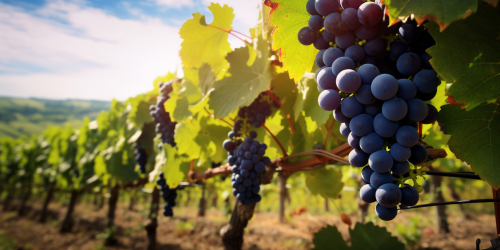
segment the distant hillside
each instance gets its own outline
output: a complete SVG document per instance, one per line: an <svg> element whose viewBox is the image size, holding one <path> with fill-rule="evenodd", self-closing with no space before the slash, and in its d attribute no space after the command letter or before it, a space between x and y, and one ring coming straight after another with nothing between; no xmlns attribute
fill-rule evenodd
<svg viewBox="0 0 500 250"><path fill-rule="evenodd" d="M58 125L62 126L67 123L76 128L82 125L84 116L94 120L102 110L109 110L110 106L110 102L106 101L80 100L58 100L40 99L32 98L28 99L4 97L0 97L0 137L12 137L16 138L24 135L35 134L41 134L48 125Z"/></svg>

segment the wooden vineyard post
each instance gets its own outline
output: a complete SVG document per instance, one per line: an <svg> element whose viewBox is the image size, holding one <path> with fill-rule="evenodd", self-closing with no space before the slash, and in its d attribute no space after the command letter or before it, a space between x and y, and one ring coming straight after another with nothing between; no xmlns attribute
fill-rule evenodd
<svg viewBox="0 0 500 250"><path fill-rule="evenodd" d="M494 202L495 214L495 218L497 234L497 238L500 238L500 202ZM492 188L493 193L493 197L496 199L500 199L500 189L497 190L493 189Z"/></svg>
<svg viewBox="0 0 500 250"><path fill-rule="evenodd" d="M243 244L244 228L247 226L248 222L253 216L254 211L256 203L253 203L249 205L244 205L238 200L236 200L236 203L230 219L229 223L220 230L220 234L222 238L223 243L226 250L238 250L242 249Z"/></svg>
<svg viewBox="0 0 500 250"><path fill-rule="evenodd" d="M79 195L79 190L75 189L72 189L71 194L70 202L67 209L65 217L61 225L60 231L61 233L70 232L73 226L73 222L72 215L75 206Z"/></svg>
<svg viewBox="0 0 500 250"><path fill-rule="evenodd" d="M160 200L160 193L159 189L155 187L152 194L151 204L150 209L148 221L145 227L147 234L148 241L147 250L155 250L156 248L157 236L158 216Z"/></svg>

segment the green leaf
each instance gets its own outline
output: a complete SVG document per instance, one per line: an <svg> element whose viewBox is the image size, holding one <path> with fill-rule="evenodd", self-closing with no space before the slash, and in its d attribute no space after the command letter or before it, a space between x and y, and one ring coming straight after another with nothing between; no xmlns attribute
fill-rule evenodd
<svg viewBox="0 0 500 250"><path fill-rule="evenodd" d="M313 45L305 46L298 41L298 33L301 28L308 26L308 21L311 16L305 8L307 0L271 0L272 4L277 5L276 9L272 10L270 14L270 24L275 27L272 36L273 37L272 48L275 51L280 50L280 59L283 63L283 67L289 72L291 78L298 82L306 72L310 72L313 67L314 61L317 51Z"/></svg>
<svg viewBox="0 0 500 250"><path fill-rule="evenodd" d="M500 98L500 8L494 8L486 4L481 2L478 12L464 20L458 21L449 26L445 31L439 32L437 25L433 22L426 25L429 29L437 44L428 50L433 59L431 59L431 63L439 76L449 83L453 83L449 89L448 94L452 95L457 103L466 103L467 109L472 109L484 102L488 102Z"/></svg>
<svg viewBox="0 0 500 250"><path fill-rule="evenodd" d="M316 233L314 235L313 242L315 247L314 250L325 250L329 249L344 250L376 250L389 249L394 250L405 249L405 245L397 240L398 239L390 234L385 228L376 226L370 222L366 224L356 223L354 230L349 228L352 245L348 247L337 228L337 227L328 225Z"/></svg>
<svg viewBox="0 0 500 250"><path fill-rule="evenodd" d="M327 226L323 228L314 234L313 238L313 242L314 246L313 250L329 250L333 249L340 250L345 250L349 249L346 243L342 237L336 226L327 225Z"/></svg>
<svg viewBox="0 0 500 250"><path fill-rule="evenodd" d="M341 191L345 184L341 181L342 175L340 171L336 169L330 168L325 167L317 170L305 172L306 178L306 183L307 187L313 195L320 195L325 198L338 198L338 195Z"/></svg>
<svg viewBox="0 0 500 250"><path fill-rule="evenodd" d="M383 0L384 4L386 4L391 23L395 22L400 17L406 17L413 14L418 22L420 24L427 19L432 19L436 21L443 31L451 22L465 18L477 10L478 0L444 0L440 1L430 0Z"/></svg>
<svg viewBox="0 0 500 250"><path fill-rule="evenodd" d="M249 106L259 94L264 91L269 89L271 81L270 64L268 59L269 53L267 41L259 38L256 43L257 50L248 46L243 48L239 48L228 54L227 59L230 63L230 67L228 73L232 74L214 83L214 89L211 93L208 103L211 109L213 109L215 117L225 117L230 113L234 111L241 106ZM252 58L250 51L254 51L256 56L251 66L248 65Z"/></svg>
<svg viewBox="0 0 500 250"><path fill-rule="evenodd" d="M201 90L202 96L204 97L209 94L209 93L213 88L213 86L215 82L215 76L209 64L203 64L199 70L199 86Z"/></svg>
<svg viewBox="0 0 500 250"><path fill-rule="evenodd" d="M195 139L199 133L201 128L199 122L195 120L187 120L183 122L178 124L177 124L175 132L175 140L178 154L187 154L189 159L194 159L198 158L199 154L200 154L201 150L200 146L196 143Z"/></svg>
<svg viewBox="0 0 500 250"><path fill-rule="evenodd" d="M227 67L227 62L224 57L231 51L230 45L228 41L228 33L219 29L232 30L232 22L234 18L233 9L225 4L222 8L219 4L212 3L208 8L212 13L214 17L213 21L210 25L206 25L205 16L199 13L193 14L193 18L186 21L181 28L179 33L183 41L181 45L181 49L180 54L184 67L191 68L200 68L204 62L211 65L214 70L217 74Z"/></svg>
<svg viewBox="0 0 500 250"><path fill-rule="evenodd" d="M227 137L228 132L231 130L229 127L220 126L216 125L207 125L206 130L207 133L213 143L215 144L216 150L212 155L211 153L211 159L215 162L222 162L226 159L227 155L225 151L222 147L222 143Z"/></svg>
<svg viewBox="0 0 500 250"><path fill-rule="evenodd" d="M294 113L293 108L297 98L298 93L297 86L293 80L289 78L288 73L281 73L276 76L271 82L271 91L279 98L281 105L280 109L284 114L288 114L293 115Z"/></svg>
<svg viewBox="0 0 500 250"><path fill-rule="evenodd" d="M318 104L318 99L319 93L316 82L314 80L314 74L306 74L300 81L297 85L298 90L299 94L298 95L297 100L294 106L296 120L302 111L304 111L306 117L310 117L318 124L323 124L329 117L333 115L332 112L326 111L322 109Z"/></svg>
<svg viewBox="0 0 500 250"><path fill-rule="evenodd" d="M165 176L167 184L172 188L177 187L178 183L185 179L185 174L183 170L182 172L181 166L184 162L182 158L176 154L176 150L168 144L163 144L163 153L165 157L163 166L162 170Z"/></svg>
<svg viewBox="0 0 500 250"><path fill-rule="evenodd" d="M371 222L366 224L356 223L354 229L349 229L349 233L351 236L351 240L352 244L351 249L356 250L363 250L367 249L374 250L384 250L388 249L395 250L404 250L405 246L403 243L399 242L397 238L391 235L385 228L376 226Z"/></svg>
<svg viewBox="0 0 500 250"><path fill-rule="evenodd" d="M499 108L500 102L490 104L482 104L469 112L457 105L444 105L438 115L438 122L446 127L447 133L451 135L450 139L448 143L451 151L455 154L457 158L468 163L477 174L494 188L500 188L500 170L498 166L500 163L500 154L497 153L500 151L500 110Z"/></svg>
<svg viewBox="0 0 500 250"><path fill-rule="evenodd" d="M152 121L152 117L149 113L149 106L155 104L154 102L155 98L150 98L146 95L145 94L141 94L136 96L129 99L128 101L130 106L131 106L131 110L129 114L128 115L129 120L137 127L142 127L144 123L147 123Z"/></svg>

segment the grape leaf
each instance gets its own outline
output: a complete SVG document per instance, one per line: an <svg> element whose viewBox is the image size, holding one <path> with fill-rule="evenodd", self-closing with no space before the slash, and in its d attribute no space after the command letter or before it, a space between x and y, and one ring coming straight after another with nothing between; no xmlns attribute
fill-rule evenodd
<svg viewBox="0 0 500 250"><path fill-rule="evenodd" d="M495 188L500 188L500 170L497 168L500 163L500 154L497 153L500 151L500 102L489 104L482 104L469 112L457 105L444 105L438 115L438 122L446 127L447 133L451 135L448 143L451 151L455 154L457 158L468 163L475 172L484 180Z"/></svg>
<svg viewBox="0 0 500 250"><path fill-rule="evenodd" d="M190 119L180 123L176 125L175 134L175 141L177 145L177 150L178 154L187 154L189 159L195 159L199 156L201 149L199 145L195 142L195 138L197 137L201 128L197 120Z"/></svg>
<svg viewBox="0 0 500 250"><path fill-rule="evenodd" d="M432 22L426 25L436 41L436 45L430 48L428 52L432 56L431 63L439 76L449 83L453 83L448 90L448 94L452 95L455 101L459 103L465 103L468 110L472 109L484 102L489 102L500 98L500 42L500 8L494 8L481 1L478 12L472 15L467 19L455 22L442 32L439 32L436 24Z"/></svg>
<svg viewBox="0 0 500 250"><path fill-rule="evenodd" d="M129 99L128 101L131 106L131 109L129 114L128 115L128 119L137 127L142 127L144 123L147 123L152 121L152 117L149 113L149 106L155 104L155 98L151 98L145 94L141 94L136 96Z"/></svg>
<svg viewBox="0 0 500 250"><path fill-rule="evenodd" d="M385 228L376 226L371 222L366 224L356 223L354 229L349 229L349 233L351 236L351 243L352 241L351 249L356 250L372 249L373 250L383 250L387 249L396 250L404 250L405 246L403 243L399 242L397 238L391 235Z"/></svg>
<svg viewBox="0 0 500 250"><path fill-rule="evenodd" d="M341 181L342 175L340 171L336 169L324 167L317 170L305 172L306 178L306 183L307 187L313 195L320 195L325 198L338 198L338 195L341 191L345 184Z"/></svg>
<svg viewBox="0 0 500 250"><path fill-rule="evenodd" d="M271 82L271 91L279 98L281 105L280 110L285 114L289 114L294 115L293 107L296 101L298 92L297 87L293 80L289 78L287 73L281 73L276 76Z"/></svg>
<svg viewBox="0 0 500 250"><path fill-rule="evenodd" d="M227 59L231 65L228 71L231 75L215 82L214 89L211 93L208 103L211 109L213 109L215 117L224 117L241 106L249 106L259 94L264 91L269 89L271 81L270 64L268 59L269 53L267 41L259 38L256 43L256 50L251 47L237 48L235 51L228 54ZM252 53L255 53L256 58L250 66L248 65Z"/></svg>
<svg viewBox="0 0 500 250"><path fill-rule="evenodd" d="M165 176L166 181L170 188L175 188L179 182L183 181L185 177L185 173L181 170L181 166L184 162L182 158L176 154L176 149L172 147L168 144L163 144L163 150L162 154L164 155L163 165L162 170Z"/></svg>
<svg viewBox="0 0 500 250"><path fill-rule="evenodd" d="M219 29L232 30L232 22L234 18L233 9L225 4L222 8L219 4L212 3L208 8L212 13L214 17L213 21L210 25L206 25L205 16L199 13L193 14L193 18L186 21L182 26L179 32L180 36L183 40L181 44L181 49L180 54L184 67L191 68L200 68L204 62L211 65L216 74L227 67L227 62L224 57L227 53L231 51L230 45L228 41L228 33Z"/></svg>
<svg viewBox="0 0 500 250"><path fill-rule="evenodd" d="M314 80L314 74L306 74L297 85L299 92L294 108L295 112L295 117L297 118L300 112L305 111L305 116L310 117L318 124L323 124L331 115L332 117L332 112L326 111L321 108L318 104L319 93L316 82Z"/></svg>
<svg viewBox="0 0 500 250"><path fill-rule="evenodd" d="M215 76L209 64L203 64L199 70L199 86L201 90L202 96L204 97L209 94L209 93L213 88L213 86L215 82Z"/></svg>
<svg viewBox="0 0 500 250"><path fill-rule="evenodd" d="M405 245L403 243L399 242L397 238L392 236L385 228L376 226L371 222L364 224L358 222L353 229L349 229L352 245L348 247L337 228L337 227L328 225L314 234L313 242L315 247L314 250L325 250L329 249L344 250L387 249L396 250L401 249L405 249Z"/></svg>
<svg viewBox="0 0 500 250"><path fill-rule="evenodd" d="M390 23L393 23L397 21L399 17L406 17L413 14L418 23L421 24L427 19L432 19L436 21L442 30L443 30L454 21L468 17L469 15L477 10L478 0L444 0L440 1L432 0L383 0L382 2L387 5L387 10L390 19Z"/></svg>
<svg viewBox="0 0 500 250"><path fill-rule="evenodd" d="M272 48L274 51L279 50L280 60L283 64L283 68L287 70L291 78L298 82L306 72L310 72L312 70L317 50L313 45L303 46L298 40L298 33L301 28L308 26L308 21L311 16L306 10L306 6L307 0L270 0L265 3L273 9L270 12L270 24L275 27L272 36Z"/></svg>
<svg viewBox="0 0 500 250"><path fill-rule="evenodd" d="M327 226L323 228L314 234L313 241L314 246L313 250L328 250L332 249L341 250L345 250L350 249L342 237L336 226L327 225Z"/></svg>

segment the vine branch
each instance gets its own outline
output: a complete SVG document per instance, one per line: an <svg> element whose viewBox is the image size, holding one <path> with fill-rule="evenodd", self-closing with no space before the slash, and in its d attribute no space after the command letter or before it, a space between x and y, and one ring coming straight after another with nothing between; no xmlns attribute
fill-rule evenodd
<svg viewBox="0 0 500 250"><path fill-rule="evenodd" d="M277 102L280 107L282 106L281 102L279 100L271 91L267 90L265 91L267 95L268 94L273 100Z"/></svg>
<svg viewBox="0 0 500 250"><path fill-rule="evenodd" d="M226 121L222 118L217 118L227 124L231 127L233 127L233 125ZM204 110L208 113L210 117L215 118L215 116L210 113L207 109L208 108L204 107Z"/></svg>
<svg viewBox="0 0 500 250"><path fill-rule="evenodd" d="M332 128L336 121L337 120L333 120L332 124L329 126L327 134L324 141L323 148L324 149L326 149L326 146L328 138L332 131Z"/></svg>
<svg viewBox="0 0 500 250"><path fill-rule="evenodd" d="M262 121L261 124L272 138L273 138L280 148L282 152L285 157L288 156L284 148L280 142L274 135L265 125Z"/></svg>
<svg viewBox="0 0 500 250"><path fill-rule="evenodd" d="M247 44L249 44L251 43L239 37L232 33L230 32L234 30L226 30L216 26L210 25L206 25L209 27L211 27L222 31L234 36L235 37ZM240 34L242 33L238 32L236 33L240 33Z"/></svg>
<svg viewBox="0 0 500 250"><path fill-rule="evenodd" d="M500 202L500 199L477 199L473 200L464 200L458 201L444 202L432 203L420 205L412 206L400 206L399 210L404 210L409 209L426 207L435 206L451 205L456 204L460 204L477 203L496 202Z"/></svg>

